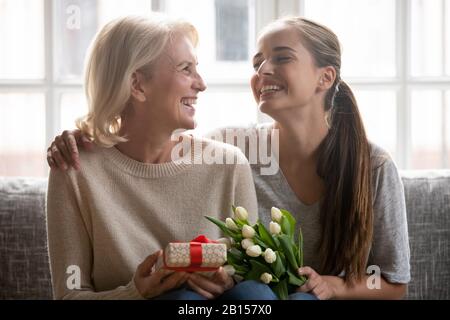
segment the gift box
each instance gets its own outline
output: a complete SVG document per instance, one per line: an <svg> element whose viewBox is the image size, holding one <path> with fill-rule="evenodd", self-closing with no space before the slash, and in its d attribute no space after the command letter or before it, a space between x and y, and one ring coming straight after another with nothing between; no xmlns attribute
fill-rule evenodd
<svg viewBox="0 0 450 320"><path fill-rule="evenodd" d="M189 242L172 242L168 244L163 253L163 267L170 270L190 272L215 271L227 261L227 248L225 244L213 241L202 235Z"/></svg>

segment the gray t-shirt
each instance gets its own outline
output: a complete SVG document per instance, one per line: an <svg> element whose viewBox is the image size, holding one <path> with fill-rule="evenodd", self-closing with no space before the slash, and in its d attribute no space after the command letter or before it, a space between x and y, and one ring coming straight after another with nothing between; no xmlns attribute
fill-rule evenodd
<svg viewBox="0 0 450 320"><path fill-rule="evenodd" d="M387 152L374 144L371 144L371 157L373 168L373 178L374 235L367 266L374 265L378 266L383 277L391 283L408 283L410 279L410 253L408 237L405 199L403 185L395 164ZM283 208L291 212L301 227L304 240L304 265L308 265L317 270L320 264L318 253L321 229L319 217L320 211L320 202L310 205L303 204L298 198L288 183L281 170L271 175L261 174L263 165L258 161L250 161L249 154L249 134L251 130L255 134L265 132L270 128L270 124L264 124L250 128L233 128L242 137L241 141L245 140L244 149L238 145L246 155L251 165L257 195L259 216L264 225L268 226L271 219L271 207ZM224 128L220 134L225 137ZM276 161L273 156L271 161Z"/></svg>

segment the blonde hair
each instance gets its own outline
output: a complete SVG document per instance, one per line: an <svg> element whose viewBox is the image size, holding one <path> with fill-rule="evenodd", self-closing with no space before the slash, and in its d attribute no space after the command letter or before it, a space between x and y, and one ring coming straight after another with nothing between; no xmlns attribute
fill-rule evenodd
<svg viewBox="0 0 450 320"><path fill-rule="evenodd" d="M196 47L198 41L198 34L194 26L187 22L179 20L171 20L162 14L153 14L149 17L129 16L114 20L106 24L97 34L90 47L85 69L85 91L89 109L88 114L76 121L77 127L88 137L98 145L105 147L110 147L120 142L128 141L123 137L119 135L121 124L121 115L126 107L131 95L132 74L138 70L149 76L156 60L158 59L174 34L182 34L188 37Z"/></svg>

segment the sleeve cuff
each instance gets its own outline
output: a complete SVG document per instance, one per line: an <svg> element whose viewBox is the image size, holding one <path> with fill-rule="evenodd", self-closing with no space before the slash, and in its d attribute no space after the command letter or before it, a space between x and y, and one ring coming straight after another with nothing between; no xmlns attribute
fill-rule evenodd
<svg viewBox="0 0 450 320"><path fill-rule="evenodd" d="M131 281L125 287L127 292L128 292L131 299L141 300L145 300L145 298L141 295L137 289L135 284L134 277L133 277Z"/></svg>

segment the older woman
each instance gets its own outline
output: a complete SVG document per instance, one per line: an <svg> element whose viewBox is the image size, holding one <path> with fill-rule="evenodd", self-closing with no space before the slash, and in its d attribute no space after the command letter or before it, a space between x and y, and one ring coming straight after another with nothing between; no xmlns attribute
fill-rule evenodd
<svg viewBox="0 0 450 320"><path fill-rule="evenodd" d="M207 214L224 220L230 213L230 204L247 207L254 221L257 211L255 191L250 168L243 154L235 147L181 134L181 139L189 142L187 148L174 152L177 142L170 138L176 129L191 129L195 127L194 114L197 95L207 87L196 69L197 62L194 48L197 42L197 32L191 24L156 16L151 18L127 17L110 22L97 35L92 45L87 65L85 83L90 113L78 122L78 128L95 143L90 152L79 152L83 167L77 171L50 170L47 209L49 255L55 298L71 299L154 298L176 298L189 299L218 297L233 286L232 278L221 269L211 278L181 272L173 273L153 268L166 243L177 240L188 241L200 233L212 238L219 238L218 229L203 217ZM235 164L203 164L201 151L207 149L238 158ZM192 290L173 291L185 283Z"/></svg>

